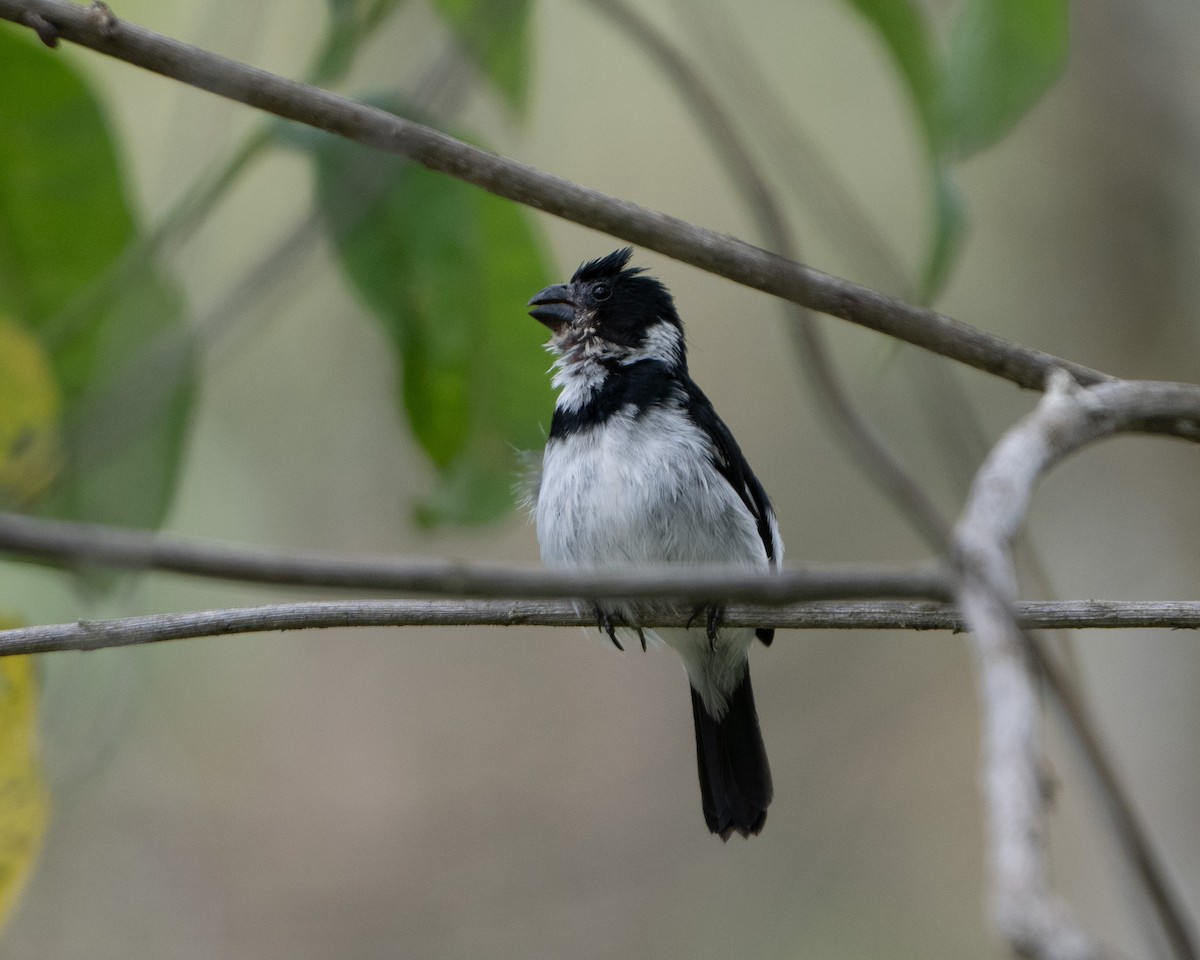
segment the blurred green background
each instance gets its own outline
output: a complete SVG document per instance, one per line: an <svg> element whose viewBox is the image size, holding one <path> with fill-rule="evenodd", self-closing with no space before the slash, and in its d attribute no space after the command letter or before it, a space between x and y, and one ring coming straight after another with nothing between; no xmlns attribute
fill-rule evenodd
<svg viewBox="0 0 1200 960"><path fill-rule="evenodd" d="M52 800L45 844L22 903L0 938L4 958L447 958L1000 957L1007 953L986 924L974 682L962 639L939 634L787 632L755 656L755 683L778 796L762 837L723 845L703 829L684 676L670 654L617 653L590 632L502 629L308 632L43 658L42 749ZM195 407L164 529L186 535L283 546L505 560L537 558L533 527L512 508L490 526L433 525L447 480L398 413L394 335L371 315L319 231L295 233L310 215L316 175L303 134L251 165L194 235L163 253L197 331ZM1200 231L1200 11L1172 0L1094 0L1072 8L1070 55L1061 80L1000 143L955 168L970 228L937 307L976 326L1123 376L1196 381ZM932 234L926 148L907 92L872 26L844 2L652 0L639 8L696 59L730 103L779 191L809 264L896 292L917 288ZM336 87L354 95L420 101L442 123L542 169L749 240L759 235L694 122L658 69L589 3L551 1L531 8L525 107L461 64L440 14L414 0L381 25ZM646 251L635 256L673 289L688 327L692 372L727 420L776 504L790 561L911 561L925 551L828 433L799 374L776 302ZM1045 483L1032 515L1033 538L1057 596L1131 599L1194 598L1200 557L1194 448L1162 440L1126 439L1079 455ZM1196 763L1200 650L1190 634L1128 631L1074 636L1078 675L1154 841L1193 914L1200 913L1200 767ZM962 420L972 415L989 443L1037 399L1002 381L954 368L968 406L923 359L875 335L827 321L840 366L863 409L950 516L983 450L964 439ZM116 136L130 203L144 223L156 223L196 179L221 166L260 120L251 111L82 50L59 51L94 86ZM1055 879L1087 926L1140 957L1162 949L1086 775L1051 723ZM287 76L305 76L330 23L325 2L125 1L118 16ZM296 593L150 575L101 587L41 567L4 563L0 611L34 622L266 602ZM532 215L551 279L620 244L612 238ZM536 353L541 334L524 309L535 285L494 306ZM786 108L786 123L735 84L747 64L746 56ZM275 268L255 266L286 237L298 247ZM854 226L856 208L870 220L868 239ZM954 4L931 4L939 24Z"/></svg>

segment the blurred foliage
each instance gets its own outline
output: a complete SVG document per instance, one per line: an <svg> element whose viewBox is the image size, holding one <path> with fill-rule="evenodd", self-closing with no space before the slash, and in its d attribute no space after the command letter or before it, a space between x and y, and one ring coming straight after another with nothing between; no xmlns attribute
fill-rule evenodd
<svg viewBox="0 0 1200 960"><path fill-rule="evenodd" d="M0 306L35 337L54 374L53 394L63 399L58 445L62 466L40 509L53 515L150 527L159 524L169 504L182 454L193 396L194 350L179 291L155 261L158 237L140 236L123 192L116 149L100 107L69 61L5 27L0 33L0 89L29 91L20 98L0 98ZM538 447L551 404L537 325L521 323L520 305L548 279L530 217L510 204L344 143L320 149L318 207L333 230L342 265L397 347L402 405L418 441L439 472L438 489L418 514L426 522L479 522L510 510L515 447ZM522 109L527 91L527 0L444 0L435 6L464 49L515 110ZM327 84L343 76L376 27L403 5L403 0L329 0L330 21L312 75ZM243 163L204 198L202 214L218 202L247 166ZM361 197L362 184L375 184L379 203Z"/></svg>
<svg viewBox="0 0 1200 960"><path fill-rule="evenodd" d="M529 57L528 28L531 6L528 0L434 0L434 6L454 32L467 52L504 97L513 109L522 114L526 103L529 81Z"/></svg>
<svg viewBox="0 0 1200 960"><path fill-rule="evenodd" d="M60 426L61 402L58 386L41 343L10 318L0 314L0 508L20 508L32 505L42 498L57 477L61 468L62 442Z"/></svg>
<svg viewBox="0 0 1200 960"><path fill-rule="evenodd" d="M316 84L325 84L340 78L347 72L364 41L383 20L406 2L406 0L327 0L330 10L330 23L313 71L311 81Z"/></svg>
<svg viewBox="0 0 1200 960"><path fill-rule="evenodd" d="M323 138L317 146L317 200L343 270L380 322L397 351L399 400L416 438L440 474L437 490L417 515L425 523L483 522L511 510L517 450L541 446L541 426L548 422L552 404L538 325L523 322L522 304L549 280L534 227L522 208L395 157L336 138Z"/></svg>
<svg viewBox="0 0 1200 960"><path fill-rule="evenodd" d="M0 89L23 91L20 97L0 97L0 308L12 318L2 335L30 340L12 361L28 374L38 368L29 356L40 355L54 378L0 421L0 441L26 454L6 461L11 476L0 477L10 502L27 502L45 494L41 509L59 516L146 526L161 522L175 485L193 399L194 349L178 287L156 262L156 241L139 232L125 195L116 148L99 104L68 60L7 29L0 32ZM538 446L551 403L537 325L522 323L520 305L548 279L532 222L523 209L387 156L326 137L317 143L317 205L347 277L384 328L397 352L400 403L418 442L438 472L437 487L418 512L425 523L485 521L510 509L515 448ZM953 163L1001 137L1053 81L1066 51L1066 0L960 0L943 41L939 40L918 0L847 0L877 29L911 96L928 158L934 224L924 266L926 299L934 296L948 274L964 235L962 207L952 179ZM434 8L496 91L519 113L526 103L529 73L529 0L434 0ZM328 0L329 22L313 71L318 82L332 82L344 75L371 33L405 0ZM242 173L240 166L210 199L214 205ZM19 391L17 374L8 372L8 392ZM27 419L43 417L24 434Z"/></svg>
<svg viewBox="0 0 1200 960"><path fill-rule="evenodd" d="M7 923L31 873L42 841L48 814L48 796L39 761L36 721L38 696L34 658L30 656L0 657L0 929ZM0 630L21 626L20 622L0 615Z"/></svg>
<svg viewBox="0 0 1200 960"><path fill-rule="evenodd" d="M967 0L961 4L951 30L947 50L943 105L949 150L964 158L996 142L1029 110L1060 75L1068 52L1068 10L1066 0Z"/></svg>
<svg viewBox="0 0 1200 960"><path fill-rule="evenodd" d="M905 81L919 118L926 141L933 153L938 152L942 129L940 102L942 82L934 41L931 35L922 4L916 0L846 0L863 16L869 20L879 33Z"/></svg>
<svg viewBox="0 0 1200 960"><path fill-rule="evenodd" d="M965 215L952 175L952 164L994 143L1033 106L1059 75L1067 56L1067 0L963 0L955 5L947 41L939 47L920 0L847 0L878 32L898 68L914 104L925 143L931 185L932 231L922 273L922 300L932 301L946 281L965 236Z"/></svg>
<svg viewBox="0 0 1200 960"><path fill-rule="evenodd" d="M345 275L384 330L396 352L397 399L416 440L439 474L435 488L417 507L415 518L424 525L483 523L511 512L518 449L540 448L552 406L538 326L524 322L520 305L548 279L533 220L523 209L389 155L310 131L276 125L276 142L312 151L317 161L316 204ZM516 111L523 110L527 87L527 0L438 0L435 6L468 55ZM329 0L332 20L314 71L320 83L342 76L372 30L404 0ZM400 113L393 96L377 104Z"/></svg>
<svg viewBox="0 0 1200 960"><path fill-rule="evenodd" d="M7 29L0 32L0 89L21 91L20 96L0 96L0 309L17 319L43 350L62 400L63 467L42 508L58 516L152 527L162 522L175 483L192 396L192 346L177 286L147 255L137 255L139 234L124 192L116 147L100 106L83 79L60 54L41 48Z"/></svg>

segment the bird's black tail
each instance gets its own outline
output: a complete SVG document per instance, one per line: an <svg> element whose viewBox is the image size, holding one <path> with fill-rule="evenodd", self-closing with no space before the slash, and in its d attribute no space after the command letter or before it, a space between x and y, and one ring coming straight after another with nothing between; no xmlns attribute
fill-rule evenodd
<svg viewBox="0 0 1200 960"><path fill-rule="evenodd" d="M773 784L755 707L748 668L740 684L729 696L727 712L721 720L715 719L709 714L696 690L691 690L696 739L698 767L704 816L709 829L726 841L735 832L747 837L760 832L765 822L767 808L773 796Z"/></svg>

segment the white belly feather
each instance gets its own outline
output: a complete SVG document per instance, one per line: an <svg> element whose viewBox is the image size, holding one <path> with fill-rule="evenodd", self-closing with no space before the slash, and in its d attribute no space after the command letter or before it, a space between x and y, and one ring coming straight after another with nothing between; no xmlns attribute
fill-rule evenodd
<svg viewBox="0 0 1200 960"><path fill-rule="evenodd" d="M635 418L631 408L608 419L601 428L574 432L547 445L535 513L540 550L545 564L555 567L628 569L632 564L728 564L741 569L768 569L769 563L755 520L733 489L710 463L708 442L700 429L673 410L650 410ZM724 714L726 696L741 679L746 652L754 636L750 629L721 630L715 649L709 644L702 613L695 628L656 631L662 640L680 652L692 682L715 717ZM637 621L634 611L626 604L613 604L612 610Z"/></svg>
<svg viewBox="0 0 1200 960"><path fill-rule="evenodd" d="M598 567L644 563L732 564L750 568L767 568L768 560L754 520L734 490L709 462L707 442L700 430L681 416L650 410L638 418L623 412L607 420L603 428L577 432L551 442L546 449L536 509L537 534L544 562L555 567Z"/></svg>

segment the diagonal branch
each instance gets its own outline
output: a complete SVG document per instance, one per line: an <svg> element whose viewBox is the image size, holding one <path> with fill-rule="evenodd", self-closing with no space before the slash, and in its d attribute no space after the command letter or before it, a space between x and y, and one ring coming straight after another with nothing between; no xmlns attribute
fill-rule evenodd
<svg viewBox="0 0 1200 960"><path fill-rule="evenodd" d="M997 924L1020 954L1040 960L1090 960L1111 955L1090 940L1051 889L1045 834L1038 699L1028 657L1028 646L1016 614L1017 587L1010 544L1023 524L1036 483L1057 462L1086 445L1117 432L1140 429L1147 421L1200 417L1200 387L1180 384L1141 382L1104 383L1082 390L1066 372L1057 372L1038 408L998 443L978 473L967 505L955 531L960 576L956 594L972 635L983 713L984 792L988 806L993 908ZM1154 870L1148 877L1144 865L1154 862L1148 842L1129 811L1118 811L1119 833L1150 892L1176 955L1196 958L1196 940L1182 907Z"/></svg>
<svg viewBox="0 0 1200 960"><path fill-rule="evenodd" d="M0 18L35 29L44 42L67 40L215 94L409 159L508 199L609 234L737 282L917 345L1032 389L1040 389L1051 368L1068 369L1081 384L1111 379L1099 371L998 337L925 308L910 305L854 283L789 260L731 237L590 189L510 159L477 148L432 129L319 88L284 78L166 37L114 17L102 3L87 8L65 0L0 0Z"/></svg>

